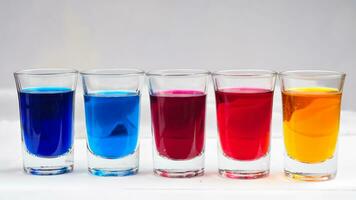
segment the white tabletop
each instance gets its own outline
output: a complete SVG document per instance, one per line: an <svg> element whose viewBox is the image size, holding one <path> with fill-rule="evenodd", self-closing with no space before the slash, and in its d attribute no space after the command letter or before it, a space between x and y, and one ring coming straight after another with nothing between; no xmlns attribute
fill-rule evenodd
<svg viewBox="0 0 356 200"><path fill-rule="evenodd" d="M0 122L0 131L7 134L1 134L0 159L0 199L42 199L50 197L50 199L61 199L70 197L74 199L136 199L140 198L151 199L157 198L184 199L202 198L209 199L235 199L246 196L250 199L270 199L280 198L299 199L303 198L314 199L356 199L356 161L355 157L356 135L343 135L339 141L339 152L338 173L335 180L324 182L299 182L285 178L282 172L283 168L283 142L281 138L272 138L271 163L271 173L269 177L257 180L234 180L220 177L217 173L216 139L212 138L207 139L206 146L206 174L201 177L186 179L172 179L155 176L152 172L151 138L141 139L141 149L140 170L138 175L126 177L97 177L88 174L86 166L86 148L84 139L75 139L75 169L73 173L56 176L34 176L25 174L22 170L20 136L18 128L18 122Z"/></svg>

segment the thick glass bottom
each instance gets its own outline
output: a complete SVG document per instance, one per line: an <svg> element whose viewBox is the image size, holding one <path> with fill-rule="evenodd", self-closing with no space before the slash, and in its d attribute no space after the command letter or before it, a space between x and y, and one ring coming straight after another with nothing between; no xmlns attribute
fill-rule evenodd
<svg viewBox="0 0 356 200"><path fill-rule="evenodd" d="M195 170L189 171L169 170L159 169L154 169L154 174L158 175L159 176L171 178L190 178L194 177L201 176L204 174L204 169Z"/></svg>
<svg viewBox="0 0 356 200"><path fill-rule="evenodd" d="M303 163L293 159L288 156L285 157L285 163L284 172L287 177L295 180L306 181L326 181L335 178L337 170L337 162L336 153L335 156L323 162L317 163Z"/></svg>
<svg viewBox="0 0 356 200"><path fill-rule="evenodd" d="M269 175L269 170L263 171L256 171L238 170L229 170L219 169L219 174L224 177L235 179L254 179L266 177Z"/></svg>
<svg viewBox="0 0 356 200"><path fill-rule="evenodd" d="M336 174L337 173L325 174L321 174L303 173L296 173L285 170L284 172L287 177L295 180L308 181L312 181L310 182L316 181L314 182L323 181L327 181L335 178Z"/></svg>
<svg viewBox="0 0 356 200"><path fill-rule="evenodd" d="M93 175L98 176L102 176L106 177L109 176L129 176L134 175L138 173L138 168L134 168L125 170L114 170L110 169L94 168L88 168L88 171Z"/></svg>
<svg viewBox="0 0 356 200"><path fill-rule="evenodd" d="M137 150L133 153L121 158L111 159L101 157L94 154L88 149L87 151L88 159L88 170L92 175L101 176L127 176L134 175L138 173L139 165L139 148L137 148Z"/></svg>
<svg viewBox="0 0 356 200"><path fill-rule="evenodd" d="M31 154L27 151L25 145L23 148L24 152L23 153L23 168L26 173L36 175L56 175L68 173L73 171L73 152L71 148L67 153L66 153L60 156L51 158L41 157Z"/></svg>
<svg viewBox="0 0 356 200"><path fill-rule="evenodd" d="M219 174L223 177L237 179L254 179L261 178L265 177L269 175L270 161L270 157L269 152L267 153L262 157L255 160L239 160L231 158L225 155L220 146L220 143L218 143L219 147L218 156L218 162Z"/></svg>
<svg viewBox="0 0 356 200"><path fill-rule="evenodd" d="M40 167L36 168L28 167L24 167L24 171L29 174L36 175L58 175L72 172L73 170L73 165L69 165L71 166L59 167Z"/></svg>
<svg viewBox="0 0 356 200"><path fill-rule="evenodd" d="M201 154L191 159L181 160L173 160L169 158L161 156L154 147L153 158L154 164L153 162L154 173L159 176L173 178L188 178L193 177L200 176L204 174L204 152L201 152Z"/></svg>

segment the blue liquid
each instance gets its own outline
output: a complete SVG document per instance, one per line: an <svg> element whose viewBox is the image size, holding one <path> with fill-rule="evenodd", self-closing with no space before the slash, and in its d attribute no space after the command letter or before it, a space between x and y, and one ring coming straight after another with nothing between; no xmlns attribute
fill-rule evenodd
<svg viewBox="0 0 356 200"><path fill-rule="evenodd" d="M95 155L106 158L111 159L124 157L135 152L138 140L139 114L139 96L137 93L121 91L107 91L105 92L98 92L94 94L84 95L85 105L88 146L91 152Z"/></svg>
<svg viewBox="0 0 356 200"><path fill-rule="evenodd" d="M43 88L30 88L22 90L19 94L19 101L22 135L28 152L36 156L49 158L53 157L57 157L66 153L72 148L73 140L73 111L74 107L73 102L74 96L74 92L68 88L47 87Z"/></svg>

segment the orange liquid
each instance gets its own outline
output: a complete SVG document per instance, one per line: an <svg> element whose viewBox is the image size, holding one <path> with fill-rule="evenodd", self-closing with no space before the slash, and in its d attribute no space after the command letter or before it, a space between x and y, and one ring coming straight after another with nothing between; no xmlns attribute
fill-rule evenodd
<svg viewBox="0 0 356 200"><path fill-rule="evenodd" d="M289 157L295 160L306 163L319 163L333 157L336 147L337 139L339 128L341 93L332 88L295 88L282 92L283 106L283 118L284 140L287 153Z"/></svg>

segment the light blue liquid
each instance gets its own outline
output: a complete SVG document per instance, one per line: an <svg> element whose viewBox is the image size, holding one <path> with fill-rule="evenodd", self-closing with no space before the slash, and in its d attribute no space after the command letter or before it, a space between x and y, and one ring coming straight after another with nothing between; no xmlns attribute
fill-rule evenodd
<svg viewBox="0 0 356 200"><path fill-rule="evenodd" d="M140 97L137 93L122 91L105 91L88 95L84 95L85 105L86 120L88 147L93 154L104 158L113 159L127 156L135 152L138 141L139 119L139 103Z"/></svg>

